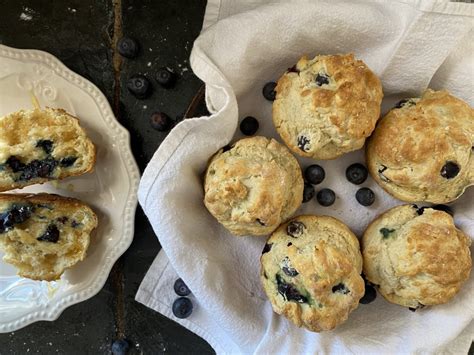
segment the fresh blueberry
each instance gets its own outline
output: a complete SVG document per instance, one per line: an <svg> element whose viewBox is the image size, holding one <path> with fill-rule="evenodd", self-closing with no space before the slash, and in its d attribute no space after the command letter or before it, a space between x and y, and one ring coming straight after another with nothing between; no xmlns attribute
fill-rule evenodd
<svg viewBox="0 0 474 355"><path fill-rule="evenodd" d="M315 79L317 85L320 86L326 85L329 84L329 80L327 75L325 74L318 73Z"/></svg>
<svg viewBox="0 0 474 355"><path fill-rule="evenodd" d="M460 170L460 167L456 163L451 161L447 161L440 171L441 176L447 179L451 179L457 176Z"/></svg>
<svg viewBox="0 0 474 355"><path fill-rule="evenodd" d="M336 196L334 192L330 189L326 188L321 190L317 193L317 200L321 206L331 206L335 201Z"/></svg>
<svg viewBox="0 0 474 355"><path fill-rule="evenodd" d="M150 117L150 123L153 128L159 131L166 131L170 129L172 127L173 123L170 117L166 114L162 112L154 112Z"/></svg>
<svg viewBox="0 0 474 355"><path fill-rule="evenodd" d="M167 68L163 68L159 69L156 75L156 79L158 83L159 84L163 87L165 88L169 88L173 86L175 84L176 80L176 74Z"/></svg>
<svg viewBox="0 0 474 355"><path fill-rule="evenodd" d="M306 180L306 181L314 185L319 184L325 179L325 170L319 165L315 164L307 167L304 172L304 176Z"/></svg>
<svg viewBox="0 0 474 355"><path fill-rule="evenodd" d="M187 286L181 278L180 278L176 280L174 284L174 290L177 295L182 296L186 296L190 294L191 292Z"/></svg>
<svg viewBox="0 0 474 355"><path fill-rule="evenodd" d="M69 167L73 165L76 161L78 158L74 156L67 156L69 157L62 158L60 161L60 166L63 167Z"/></svg>
<svg viewBox="0 0 474 355"><path fill-rule="evenodd" d="M48 226L46 230L41 236L36 239L39 241L43 241L55 243L59 240L59 235L60 233L56 225L52 224Z"/></svg>
<svg viewBox="0 0 474 355"><path fill-rule="evenodd" d="M454 214L454 213L451 207L446 205L440 204L433 206L432 208L436 210L443 211L451 215L452 217Z"/></svg>
<svg viewBox="0 0 474 355"><path fill-rule="evenodd" d="M49 155L52 152L53 148L53 142L50 140L49 140L42 139L37 141L36 146L42 148L45 153Z"/></svg>
<svg viewBox="0 0 474 355"><path fill-rule="evenodd" d="M115 340L112 344L111 351L113 355L124 355L128 353L130 347L128 341L124 339L117 339L119 340Z"/></svg>
<svg viewBox="0 0 474 355"><path fill-rule="evenodd" d="M120 55L127 58L131 59L135 58L138 54L139 50L139 46L138 42L134 39L129 37L123 37L118 41L117 45L117 49Z"/></svg>
<svg viewBox="0 0 474 355"><path fill-rule="evenodd" d="M143 75L138 74L133 76L128 80L127 84L127 88L131 94L132 94L138 99L145 99L151 94L152 88L151 84L147 77Z"/></svg>
<svg viewBox="0 0 474 355"><path fill-rule="evenodd" d="M301 151L306 152L310 150L310 139L304 136L298 136L297 139L297 145Z"/></svg>
<svg viewBox="0 0 474 355"><path fill-rule="evenodd" d="M375 195L373 191L369 188L365 187L363 187L356 192L356 199L361 205L365 206L369 206L373 204L375 200Z"/></svg>
<svg viewBox="0 0 474 355"><path fill-rule="evenodd" d="M372 302L376 299L376 291L374 287L371 284L367 283L365 285L365 293L363 297L359 300L359 303L364 304L368 304Z"/></svg>
<svg viewBox="0 0 474 355"><path fill-rule="evenodd" d="M263 249L262 254L264 254L268 252L270 252L271 249L273 244L271 242L270 244L266 243Z"/></svg>
<svg viewBox="0 0 474 355"><path fill-rule="evenodd" d="M251 136L255 134L257 131L259 127L259 123L257 119L251 116L247 116L241 121L240 125L240 129L243 134L247 136Z"/></svg>
<svg viewBox="0 0 474 355"><path fill-rule="evenodd" d="M350 291L346 286L345 284L341 283L338 284L332 287L332 292L335 293L339 293L346 294L350 293Z"/></svg>
<svg viewBox="0 0 474 355"><path fill-rule="evenodd" d="M315 194L315 190L313 186L313 185L310 184L305 182L304 184L303 199L303 203L305 203L309 201L313 198Z"/></svg>
<svg viewBox="0 0 474 355"><path fill-rule="evenodd" d="M276 93L275 89L277 84L274 82L269 82L265 84L262 91L264 98L270 101L274 101L276 97Z"/></svg>
<svg viewBox="0 0 474 355"><path fill-rule="evenodd" d="M302 222L296 221L291 221L287 226L287 234L292 237L294 238L298 238L299 237L303 234L304 230L306 227Z"/></svg>
<svg viewBox="0 0 474 355"><path fill-rule="evenodd" d="M293 301L299 303L307 303L308 299L304 296L299 293L299 292L294 286L287 283L282 279L280 275L276 274L277 287L278 291L283 298L288 301Z"/></svg>
<svg viewBox="0 0 474 355"><path fill-rule="evenodd" d="M193 310L193 304L189 298L185 297L178 297L174 302L172 306L172 311L173 313L176 317L181 319L186 318L190 316Z"/></svg>
<svg viewBox="0 0 474 355"><path fill-rule="evenodd" d="M363 165L359 163L354 163L349 166L346 170L346 177L348 181L352 183L357 185L361 184L367 179L368 173L367 168Z"/></svg>
<svg viewBox="0 0 474 355"><path fill-rule="evenodd" d="M7 164L14 173L18 172L24 169L25 165L15 156L11 156L7 159L6 164L6 166Z"/></svg>

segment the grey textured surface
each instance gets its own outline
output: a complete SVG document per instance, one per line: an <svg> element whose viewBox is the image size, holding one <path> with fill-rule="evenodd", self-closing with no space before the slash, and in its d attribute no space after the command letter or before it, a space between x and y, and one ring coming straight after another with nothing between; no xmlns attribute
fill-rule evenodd
<svg viewBox="0 0 474 355"><path fill-rule="evenodd" d="M95 83L106 95L120 122L130 131L134 155L142 171L167 133L154 130L149 123L149 116L155 111L163 111L173 118L182 119L187 107L202 84L192 73L188 61L193 42L199 33L206 4L204 0L191 1L75 0L56 1L42 0L0 0L0 43L13 47L39 49L52 53L71 69ZM54 353L71 354L86 354L109 353L113 340L126 337L131 343L131 353L157 354L162 353L194 353L205 354L214 352L207 343L177 324L136 302L134 297L140 283L160 248L159 244L141 208L137 210L135 236L132 246L116 264L105 286L99 294L89 300L69 308L55 322L38 322L14 333L0 334L0 354ZM152 96L145 100L136 100L125 88L127 79L135 73L143 73L152 80L154 88ZM122 59L114 51L114 42L123 35L135 37L141 45L140 55L134 60ZM154 79L156 70L164 66L173 69L179 76L176 86L169 90L159 87Z"/></svg>

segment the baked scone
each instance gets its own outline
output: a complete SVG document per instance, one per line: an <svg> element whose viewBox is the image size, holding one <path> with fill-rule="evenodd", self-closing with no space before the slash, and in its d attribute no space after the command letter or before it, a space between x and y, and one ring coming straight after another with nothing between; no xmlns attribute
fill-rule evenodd
<svg viewBox="0 0 474 355"><path fill-rule="evenodd" d="M303 180L301 170L297 161L288 149L273 139L262 137L253 137L240 140L227 150L222 149L212 157L205 175L204 192L205 192L204 203L211 214L225 227L232 233L236 235L265 235L270 233L295 212L302 202L303 192Z"/></svg>
<svg viewBox="0 0 474 355"><path fill-rule="evenodd" d="M31 110L21 110L0 118L0 191L5 191L30 185L83 174L92 170L95 162L95 147L79 124L78 119L70 115L65 110L52 108L38 109Z"/></svg>
<svg viewBox="0 0 474 355"><path fill-rule="evenodd" d="M468 279L472 264L469 247L471 242L469 237L454 226L453 219L448 213L430 208L419 208L415 205L404 205L390 209L374 220L365 231L362 241L362 245L364 264L364 273L367 279L377 287L381 294L389 301L415 310L424 306L435 305L448 302L460 289L463 283Z"/></svg>
<svg viewBox="0 0 474 355"><path fill-rule="evenodd" d="M316 159L333 159L345 153L362 148L367 137L372 133L380 114L380 107L383 95L381 83L375 74L360 60L356 60L352 54L346 55L326 55L316 56L312 61L303 56L294 67L290 69L279 79L276 89L277 94L273 106L273 121L276 129L287 146L294 152L299 155Z"/></svg>
<svg viewBox="0 0 474 355"><path fill-rule="evenodd" d="M368 143L366 152L369 171L375 180L389 193L401 200L409 202L424 201L434 203L446 203L457 199L469 185L474 184L474 111L468 104L444 91L435 91L427 89L421 98L403 100L385 116L381 119Z"/></svg>
<svg viewBox="0 0 474 355"><path fill-rule="evenodd" d="M344 322L352 311L358 307L359 302L365 291L364 282L361 276L362 266L362 260L358 240L345 224L332 217L307 215L295 217L290 221L281 225L268 239L261 256L261 282L275 312L284 315L299 327L303 326L309 330L317 332L334 329L338 325Z"/></svg>
<svg viewBox="0 0 474 355"><path fill-rule="evenodd" d="M36 280L45 280L50 281L59 279L64 270L71 267L84 258L88 247L92 230L96 228L98 221L96 214L85 204L78 200L50 194L0 194L0 247L5 253L3 260L15 266L20 276Z"/></svg>

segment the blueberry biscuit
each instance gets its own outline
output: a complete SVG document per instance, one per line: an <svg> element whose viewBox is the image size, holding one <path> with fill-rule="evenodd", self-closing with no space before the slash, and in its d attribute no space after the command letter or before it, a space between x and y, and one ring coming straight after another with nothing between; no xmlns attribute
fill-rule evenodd
<svg viewBox="0 0 474 355"><path fill-rule="evenodd" d="M303 193L303 180L301 170L296 159L291 154L288 149L273 139L262 137L253 137L240 140L227 150L221 149L216 155L212 157L206 172L204 187L205 192L204 203L211 214L232 233L238 235L263 235L271 233L281 223L289 218L302 203Z"/></svg>
<svg viewBox="0 0 474 355"><path fill-rule="evenodd" d="M344 224L335 218L324 216L311 216L307 215L297 217L279 227L268 240L263 250L261 258L261 281L275 312L284 315L299 327L303 326L312 331L316 332L333 329L346 320L351 312L358 307L359 300L364 294L364 282L361 276L362 264L362 259L357 238Z"/></svg>
<svg viewBox="0 0 474 355"><path fill-rule="evenodd" d="M43 110L38 109L27 111L21 110L0 118L0 191L5 191L30 185L83 174L92 170L95 162L95 147L79 124L77 119L61 109L47 108Z"/></svg>
<svg viewBox="0 0 474 355"><path fill-rule="evenodd" d="M0 247L5 252L4 261L17 267L20 276L36 280L45 280L49 281L58 279L66 268L70 268L85 257L89 244L91 231L98 225L97 216L88 206L78 200L50 194L0 194Z"/></svg>
<svg viewBox="0 0 474 355"><path fill-rule="evenodd" d="M364 233L362 244L364 263L364 274L369 281L377 286L381 294L390 302L414 309L448 302L460 289L463 283L468 279L472 264L469 247L471 242L469 237L455 227L452 217L447 213L429 208L419 208L414 205L404 205L390 209L372 222Z"/></svg>
<svg viewBox="0 0 474 355"><path fill-rule="evenodd" d="M408 202L425 201L435 203L446 203L457 199L469 185L474 184L474 111L468 104L444 91L434 91L427 89L421 98L403 100L380 121L372 137L369 139L366 152L369 171L375 180L388 192L397 198Z"/></svg>
<svg viewBox="0 0 474 355"><path fill-rule="evenodd" d="M381 83L375 74L360 60L356 60L352 54L346 55L336 55L316 56L312 61L303 56L295 66L287 71L279 80L276 89L277 94L273 106L273 122L278 132L288 147L294 152L299 155L316 159L333 159L345 153L362 148L366 138L372 133L380 114L380 107L383 95Z"/></svg>

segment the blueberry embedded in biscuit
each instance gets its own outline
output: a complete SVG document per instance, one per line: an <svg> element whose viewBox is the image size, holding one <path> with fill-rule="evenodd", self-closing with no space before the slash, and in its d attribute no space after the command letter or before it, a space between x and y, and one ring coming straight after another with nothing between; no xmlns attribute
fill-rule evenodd
<svg viewBox="0 0 474 355"><path fill-rule="evenodd" d="M360 275L362 268L362 259L360 254L358 240L343 223L331 217L321 216L299 216L288 222L281 225L270 237L261 256L261 282L275 312L284 315L298 326L303 326L312 331L330 330L346 320L350 312L356 308L364 293L364 282Z"/></svg>
<svg viewBox="0 0 474 355"><path fill-rule="evenodd" d="M17 268L20 276L36 280L44 280L48 281L57 280L66 269L71 267L84 258L90 241L90 234L97 225L98 221L94 212L86 205L78 200L50 194L0 194L0 247L5 253L3 260ZM73 225L74 221L77 225Z"/></svg>
<svg viewBox="0 0 474 355"><path fill-rule="evenodd" d="M365 231L362 241L362 249L364 261L364 273L368 281L377 285L380 292L388 301L410 308L417 309L422 306L431 306L448 302L458 293L464 282L468 279L472 265L469 247L471 242L470 238L461 231L455 227L452 217L447 213L427 207L419 208L413 205L404 205L390 209L373 221Z"/></svg>
<svg viewBox="0 0 474 355"><path fill-rule="evenodd" d="M62 109L40 109L28 110L21 110L0 118L0 191L5 191L26 186L83 174L92 170L94 166L96 156L95 147L79 124L78 119L70 115Z"/></svg>
<svg viewBox="0 0 474 355"><path fill-rule="evenodd" d="M400 108L393 109L381 119L367 145L366 154L369 171L378 184L396 198L409 202L421 201L439 204L451 202L460 197L467 187L474 184L474 161L472 151L474 140L474 111L468 104L444 91L435 91L428 89L423 94L421 98L405 102Z"/></svg>
<svg viewBox="0 0 474 355"><path fill-rule="evenodd" d="M371 134L379 117L381 100L383 95L380 81L361 60L356 60L352 54L346 55L335 55L317 56L310 60L303 56L292 70L285 72L279 80L275 89L276 95L273 105L273 121L277 131L285 143L295 154L316 159L333 159L345 153L359 149L363 146L366 138Z"/></svg>

